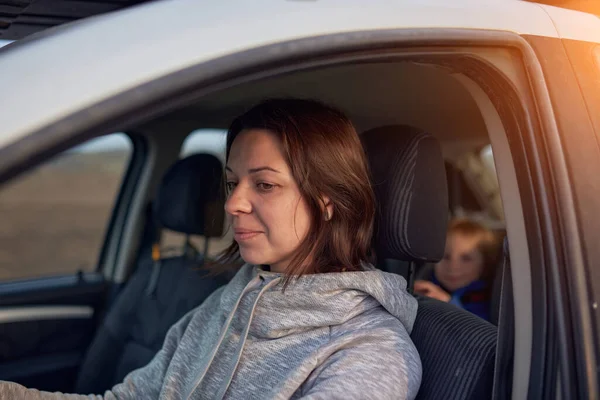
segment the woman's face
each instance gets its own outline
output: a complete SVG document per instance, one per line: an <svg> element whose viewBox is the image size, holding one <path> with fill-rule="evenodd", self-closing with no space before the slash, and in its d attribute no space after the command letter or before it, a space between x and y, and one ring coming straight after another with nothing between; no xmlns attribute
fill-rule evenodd
<svg viewBox="0 0 600 400"><path fill-rule="evenodd" d="M284 157L280 141L274 134L266 130L253 129L240 132L234 141L230 150L226 171L228 198L225 205L225 210L232 219L232 228L235 234L234 239L238 243L241 257L245 262L256 265L270 265L272 271L285 272L299 245L306 236L310 226L310 214L306 203L301 194Z"/></svg>
<svg viewBox="0 0 600 400"><path fill-rule="evenodd" d="M483 271L483 257L481 253L477 248L480 239L476 236L467 236L459 233L449 234L447 238L444 258L435 266L435 276L444 287L452 292L466 286L480 278Z"/></svg>

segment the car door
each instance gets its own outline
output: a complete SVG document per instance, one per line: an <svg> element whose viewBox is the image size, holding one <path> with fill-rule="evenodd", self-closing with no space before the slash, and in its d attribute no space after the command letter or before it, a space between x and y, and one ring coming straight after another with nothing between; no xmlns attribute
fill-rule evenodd
<svg viewBox="0 0 600 400"><path fill-rule="evenodd" d="M120 197L122 182L131 171L130 164L136 156L134 142L127 134L115 133L91 140L62 152L0 187L0 380L10 380L41 389L69 391L72 386L85 351L93 335L108 294L108 284L98 266L107 234L111 229L113 209Z"/></svg>
<svg viewBox="0 0 600 400"><path fill-rule="evenodd" d="M268 13L284 13L286 32L263 26L265 18L254 6L239 2L238 35L217 21L231 14L224 8L199 9L190 2L155 2L130 13L115 14L13 48L0 57L0 67L6 73L13 73L18 79L0 78L0 84L18 97L0 93L5 134L0 137L0 182L8 182L36 163L68 146L132 123L143 124L207 94L273 74L282 76L294 70L316 68L328 64L407 58L461 72L455 75L471 87L488 111L486 125L495 128L492 145L500 149L498 162L500 182L504 182L503 199L511 207L506 210L514 269L515 295L515 367L513 396L542 398L546 392L555 393L557 364L547 369L546 357L558 349L568 356L567 342L553 341L555 348L546 347L548 327L574 342L579 336L574 326L566 323L564 310L584 304L580 299L568 301L564 283L557 274L565 274L565 266L580 268L573 260L582 254L581 247L564 245L565 227L576 233L578 226L572 218L558 223L556 216L568 208L558 208L546 189L557 182L541 167L552 161L552 174L564 173L564 160L548 150L547 143L556 144L556 128L552 109L538 60L552 60L550 54L530 48L546 44L557 31L541 8L516 1L510 13L501 6L477 9L483 18L467 18L470 3L447 7L436 4L439 17L432 26L428 7L420 8L419 2L372 4L369 14L355 4L334 11L320 2L307 6L298 2L271 2ZM220 126L219 101L228 106L226 96L193 110L204 118L207 126ZM107 256L101 250L98 264L105 270L113 259L124 265L123 257ZM562 379L564 393L578 393L580 381ZM36 70L25 79L21 69L45 63L48 74ZM72 49L96 40L94 52L84 51L73 53ZM509 46L514 52L491 57L502 46ZM61 90L47 91L49 74ZM515 31L531 32L529 45ZM569 357L561 358L561 369L567 370ZM516 12L524 12L528 18L511 18ZM115 43L127 48L127 52L115 51ZM569 184L557 187L569 196ZM548 287L552 283L555 290L549 302ZM488 46L489 53L472 54ZM168 29L156 30L157 20ZM19 305L31 306L33 297ZM127 36L118 30L127 26ZM70 76L56 72L70 70ZM592 384L588 392L597 393ZM495 73L505 71L500 79ZM91 306L80 301L77 306ZM212 40L201 40L209 34Z"/></svg>

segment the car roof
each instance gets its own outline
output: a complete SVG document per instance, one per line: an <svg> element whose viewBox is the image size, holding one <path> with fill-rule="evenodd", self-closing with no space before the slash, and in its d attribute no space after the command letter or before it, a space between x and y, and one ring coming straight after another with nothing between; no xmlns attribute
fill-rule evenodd
<svg viewBox="0 0 600 400"><path fill-rule="evenodd" d="M210 7L196 0L171 0L153 2L102 15L58 31L42 40L35 40L0 51L0 103L2 107L3 130L0 134L0 148L58 119L154 79L218 57L257 47L298 39L324 35L349 33L368 35L370 31L415 28L453 28L499 30L532 35L558 37L557 29L544 6L521 1L497 0L370 0L367 7L362 0L332 0L304 1L262 0L259 7L252 0L242 0L211 3ZM588 18L587 14L558 9L557 15L576 19L571 25L577 27L577 19ZM600 28L596 28L595 34L600 38Z"/></svg>
<svg viewBox="0 0 600 400"><path fill-rule="evenodd" d="M12 2L10 9L0 16L0 40L19 40L40 31L77 20L126 8L153 0L78 0L75 5L53 0L26 0L18 2ZM537 3L546 4L593 13L600 14L600 6L596 0L521 0Z"/></svg>

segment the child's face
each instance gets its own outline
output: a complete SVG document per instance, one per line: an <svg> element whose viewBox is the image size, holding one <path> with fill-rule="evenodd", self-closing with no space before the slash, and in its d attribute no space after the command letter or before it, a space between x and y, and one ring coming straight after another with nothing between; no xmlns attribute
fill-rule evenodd
<svg viewBox="0 0 600 400"><path fill-rule="evenodd" d="M483 271L483 257L477 246L480 240L479 236L468 236L458 233L452 233L447 238L444 257L435 267L435 274L440 283L450 291L454 291L466 286L480 278Z"/></svg>

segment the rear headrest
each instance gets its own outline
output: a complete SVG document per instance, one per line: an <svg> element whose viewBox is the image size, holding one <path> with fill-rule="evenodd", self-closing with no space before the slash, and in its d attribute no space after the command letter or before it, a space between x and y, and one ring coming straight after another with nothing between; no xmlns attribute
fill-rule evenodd
<svg viewBox="0 0 600 400"><path fill-rule="evenodd" d="M386 126L370 130L361 135L370 166L377 203L377 211L374 242L377 258L424 262L436 262L443 258L448 218L448 193L444 162L439 143L433 136L410 126Z"/></svg>
<svg viewBox="0 0 600 400"><path fill-rule="evenodd" d="M162 227L175 231L191 235L203 235L207 237L218 237L223 234L224 224L224 199L223 170L221 162L215 156L208 154L195 154L178 161L170 167L164 176L158 191L154 207L155 218Z"/></svg>

